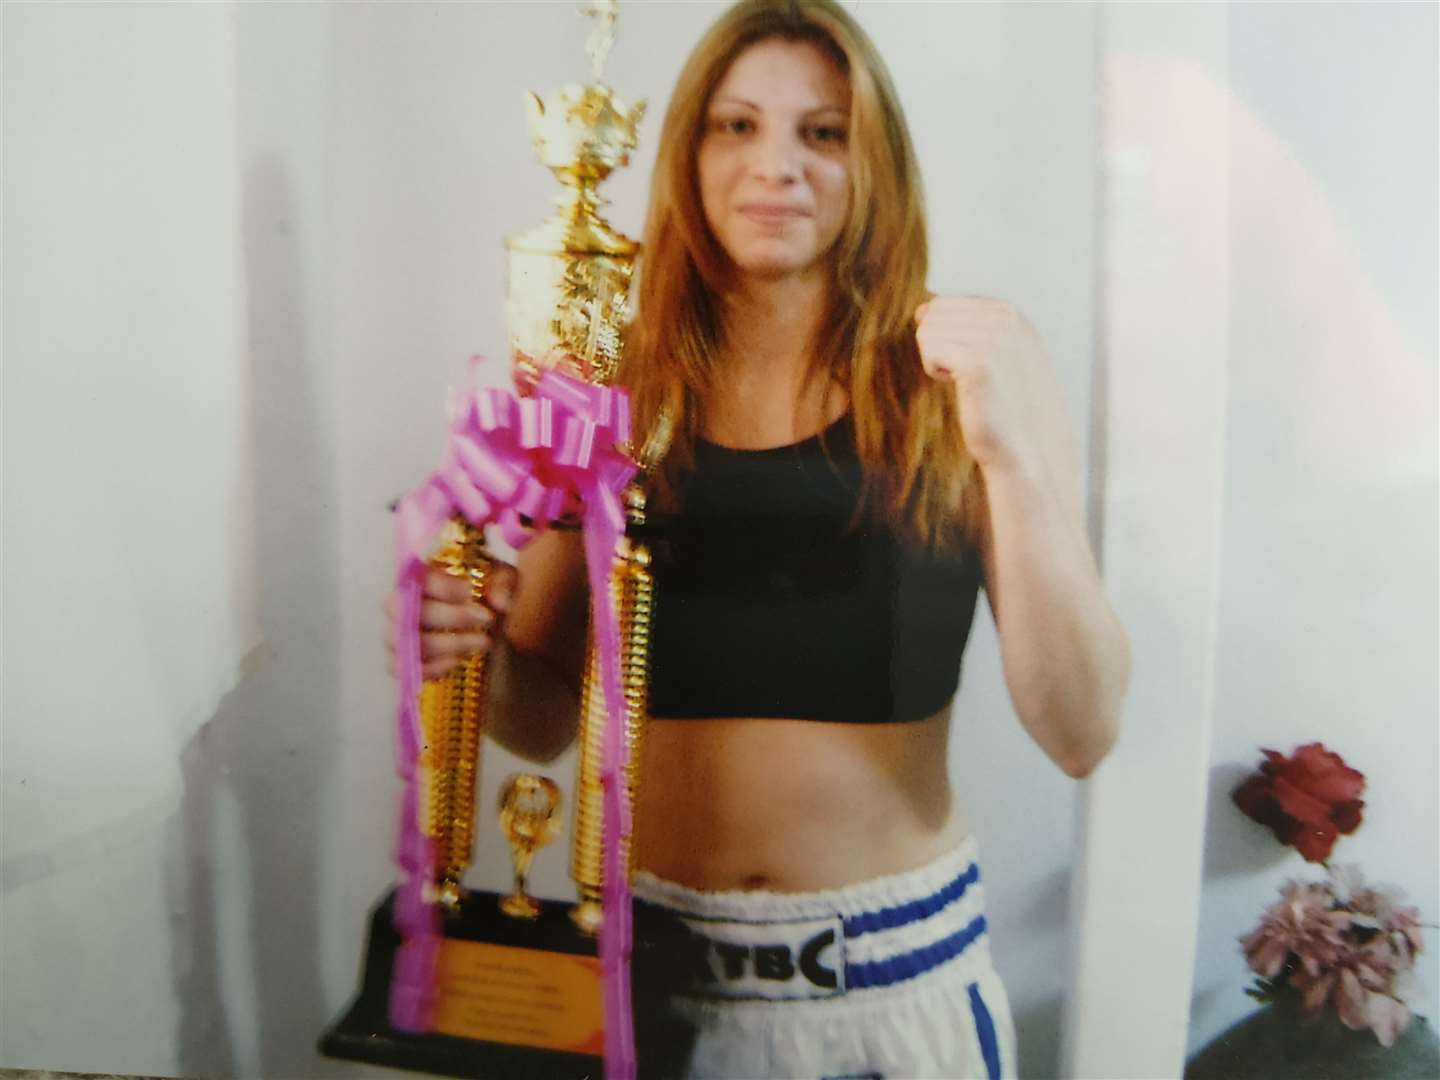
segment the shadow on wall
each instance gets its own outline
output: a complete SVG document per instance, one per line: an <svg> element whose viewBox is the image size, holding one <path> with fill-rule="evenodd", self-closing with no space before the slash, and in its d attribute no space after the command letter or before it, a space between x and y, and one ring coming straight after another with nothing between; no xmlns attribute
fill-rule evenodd
<svg viewBox="0 0 1440 1080"><path fill-rule="evenodd" d="M1205 830L1204 878L1208 880L1239 875L1248 877L1285 862L1290 850L1276 842L1272 834L1243 815L1232 801L1231 794L1254 770L1254 764L1231 763L1211 766Z"/></svg>
<svg viewBox="0 0 1440 1080"><path fill-rule="evenodd" d="M313 1035L326 1021L319 969L318 848L320 805L339 730L338 573L335 566L334 471L313 343L307 339L302 236L297 235L296 197L285 167L272 157L246 163L243 218L255 471L255 502L260 624L265 639L263 664L228 695L182 751L183 798L166 882L172 898L172 973L180 1014L176 1056L183 1075L231 1075L252 1069L267 1077L331 1072L312 1050ZM216 834L233 817L239 829Z"/></svg>
<svg viewBox="0 0 1440 1080"><path fill-rule="evenodd" d="M1057 1049L1060 1044L1063 1012L1063 997L1054 996L1035 1003L1017 1013L1013 1016L1018 1040L1018 1076L1037 1079L1057 1076Z"/></svg>
<svg viewBox="0 0 1440 1080"><path fill-rule="evenodd" d="M1011 1003L1018 1044L1018 1076L1038 1080L1057 1076L1063 1019L1063 967L1065 948L1063 930L1066 925L1071 883L1072 867L1060 866L1048 871L1027 888L1024 902L1014 914L1010 932L1028 937L1030 965L1026 977L1017 980L1017 984L1055 989L1055 993L1026 1001L1012 999ZM1054 962L1053 975L1040 974L1039 967ZM998 955L1018 955L1018 950L1006 950Z"/></svg>

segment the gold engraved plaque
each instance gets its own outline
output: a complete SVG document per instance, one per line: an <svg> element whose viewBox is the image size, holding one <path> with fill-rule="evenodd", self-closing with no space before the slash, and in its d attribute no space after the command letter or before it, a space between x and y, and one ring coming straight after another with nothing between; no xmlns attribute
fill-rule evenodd
<svg viewBox="0 0 1440 1080"><path fill-rule="evenodd" d="M442 946L439 963L439 1002L433 1023L436 1032L465 1038L595 1055L604 1052L599 958L448 938Z"/></svg>

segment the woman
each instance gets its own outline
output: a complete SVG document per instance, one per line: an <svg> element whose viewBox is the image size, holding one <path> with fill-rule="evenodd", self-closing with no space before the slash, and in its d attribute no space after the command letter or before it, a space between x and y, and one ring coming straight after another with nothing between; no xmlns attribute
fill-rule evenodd
<svg viewBox="0 0 1440 1080"><path fill-rule="evenodd" d="M1015 1039L1003 988L990 965L973 840L946 773L949 712L978 588L982 583L999 628L1006 682L1024 728L1068 776L1085 777L1112 746L1129 669L1126 637L1105 600L1082 523L1075 452L1056 383L1036 333L1008 303L976 297L928 298L920 179L896 94L872 43L837 3L745 0L720 18L685 65L664 122L645 237L645 260L623 375L642 433L667 414L674 436L650 486L658 530L651 714L640 765L635 893L681 928L669 955L682 959L670 1006L696 1033L679 1069L693 1076L1013 1075ZM443 675L466 653L493 648L494 737L532 759L553 757L573 739L587 605L583 557L575 535L549 532L529 545L482 606L470 606L465 583L432 573L422 619L425 676Z"/></svg>

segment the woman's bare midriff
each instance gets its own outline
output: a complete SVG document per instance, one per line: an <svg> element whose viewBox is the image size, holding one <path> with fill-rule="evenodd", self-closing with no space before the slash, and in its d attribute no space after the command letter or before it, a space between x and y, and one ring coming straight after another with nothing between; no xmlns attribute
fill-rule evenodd
<svg viewBox="0 0 1440 1080"><path fill-rule="evenodd" d="M925 721L877 724L832 723L787 719L651 720L643 739L636 811L636 866L665 879L701 890L759 889L793 892L833 888L918 867L952 849L967 833L967 824L951 790L948 773L949 706Z"/></svg>

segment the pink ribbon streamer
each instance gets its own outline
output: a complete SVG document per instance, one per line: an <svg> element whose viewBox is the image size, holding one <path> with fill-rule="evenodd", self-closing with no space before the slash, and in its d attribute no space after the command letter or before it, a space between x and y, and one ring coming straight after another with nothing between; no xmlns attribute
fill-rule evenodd
<svg viewBox="0 0 1440 1080"><path fill-rule="evenodd" d="M604 811L603 917L599 944L605 1029L605 1075L612 1080L633 1080L636 1066L629 972L633 933L629 887L619 855L632 830L624 786L628 759L618 617L610 592L611 565L626 524L621 494L634 474L635 464L616 448L630 439L629 401L622 389L585 383L552 369L542 376L528 398L487 387L452 400L450 440L442 466L423 485L401 499L396 513L397 669L397 767L403 783L394 858L400 871L393 921L402 939L391 974L389 1021L399 1031L426 1032L436 999L436 963L443 934L438 904L425 888L437 868L435 846L420 826L419 758L424 740L418 701L422 681L419 618L428 558L442 524L458 512L476 527L495 523L508 543L518 549L555 519L579 519L583 528L596 643L607 715L600 768Z"/></svg>

